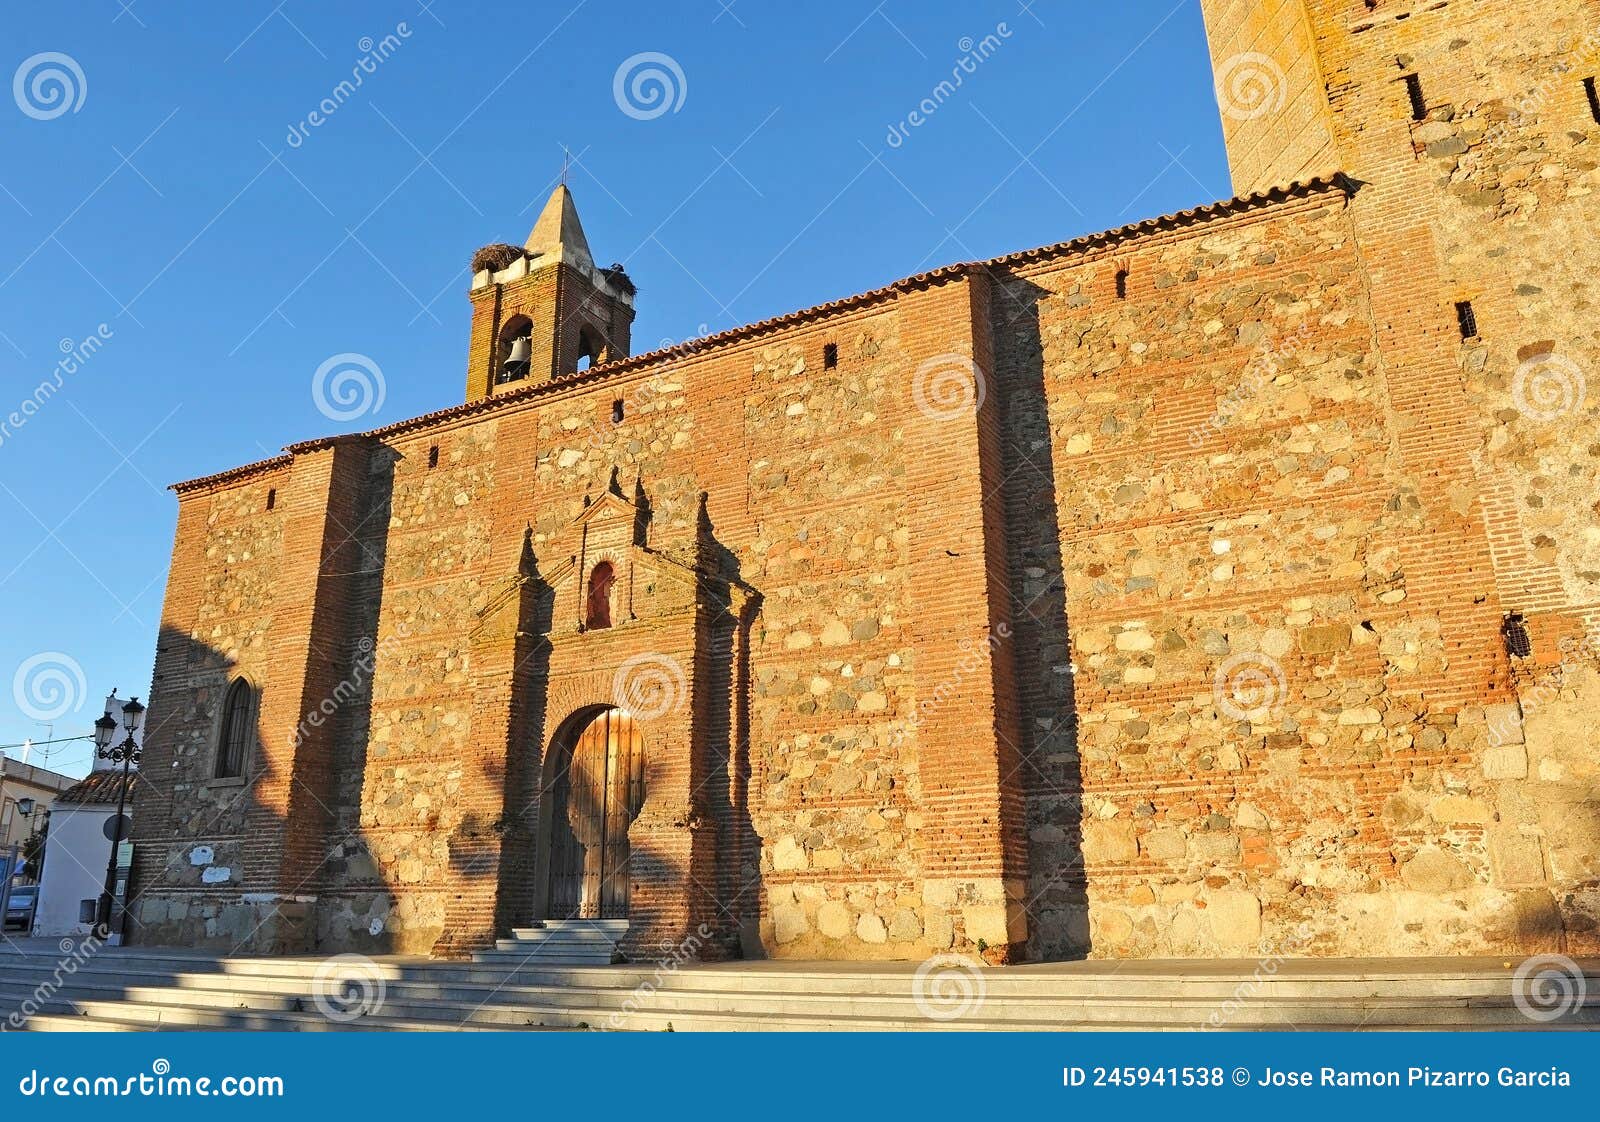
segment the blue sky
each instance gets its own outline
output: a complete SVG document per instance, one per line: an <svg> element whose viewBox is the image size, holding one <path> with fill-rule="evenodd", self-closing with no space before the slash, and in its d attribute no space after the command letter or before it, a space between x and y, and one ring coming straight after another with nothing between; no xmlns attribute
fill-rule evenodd
<svg viewBox="0 0 1600 1122"><path fill-rule="evenodd" d="M107 690L147 694L177 505L166 485L268 456L295 440L377 426L462 400L468 316L466 261L482 243L523 240L571 149L570 184L597 260L624 262L639 287L636 351L845 296L939 264L1028 248L1231 195L1197 0L1128 0L1114 5L1044 0L763 3L756 0L515 4L438 0L393 2L69 0L8 10L0 95L0 421L55 375L64 350L95 349L21 425L0 428L0 743L86 732ZM319 411L312 376L330 357L363 354L382 372L382 405L348 421ZM890 144L890 132L959 69L962 85ZM87 745L33 758L75 774L88 770ZM356 70L362 83L315 124L307 119Z"/></svg>

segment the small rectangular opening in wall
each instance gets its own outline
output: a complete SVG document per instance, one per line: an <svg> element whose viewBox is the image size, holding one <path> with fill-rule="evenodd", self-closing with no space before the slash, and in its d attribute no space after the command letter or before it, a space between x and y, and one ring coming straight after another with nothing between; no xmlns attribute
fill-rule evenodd
<svg viewBox="0 0 1600 1122"><path fill-rule="evenodd" d="M1428 107L1419 76L1415 74L1407 74L1403 79L1406 87L1410 103L1412 119L1419 122L1427 118Z"/></svg>
<svg viewBox="0 0 1600 1122"><path fill-rule="evenodd" d="M1504 618L1502 631L1508 654L1517 658L1526 658L1532 655L1531 638L1527 628L1525 618L1519 613L1511 613Z"/></svg>
<svg viewBox="0 0 1600 1122"><path fill-rule="evenodd" d="M836 343L826 343L823 348L823 365L825 369L833 369L837 367L838 363L838 348Z"/></svg>
<svg viewBox="0 0 1600 1122"><path fill-rule="evenodd" d="M611 408L611 419L613 424L618 424L623 421L625 414L625 408L623 399L617 399L613 401Z"/></svg>
<svg viewBox="0 0 1600 1122"><path fill-rule="evenodd" d="M1591 114L1596 122L1600 122L1600 94L1597 90L1595 77L1590 77L1582 80Z"/></svg>
<svg viewBox="0 0 1600 1122"><path fill-rule="evenodd" d="M1127 299L1128 289L1129 270L1125 268L1117 270L1115 277L1115 288L1117 299Z"/></svg>
<svg viewBox="0 0 1600 1122"><path fill-rule="evenodd" d="M437 467L439 458L439 449L437 444L430 446L428 457L428 467L431 469Z"/></svg>
<svg viewBox="0 0 1600 1122"><path fill-rule="evenodd" d="M1479 331L1473 307L1470 301L1460 301L1455 304L1459 330L1462 340L1470 340L1478 337Z"/></svg>
<svg viewBox="0 0 1600 1122"><path fill-rule="evenodd" d="M269 489L266 497L265 508L267 511L271 511L275 508L276 498L276 489Z"/></svg>

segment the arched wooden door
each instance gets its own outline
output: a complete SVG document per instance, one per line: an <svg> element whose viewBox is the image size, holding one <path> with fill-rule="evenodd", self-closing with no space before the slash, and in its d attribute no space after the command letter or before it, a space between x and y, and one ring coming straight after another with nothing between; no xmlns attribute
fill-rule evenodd
<svg viewBox="0 0 1600 1122"><path fill-rule="evenodd" d="M644 796L644 764L642 735L631 715L620 709L606 709L567 736L567 766L559 772L547 796L553 800L551 816L549 918L627 918L630 892L628 828L642 805Z"/></svg>

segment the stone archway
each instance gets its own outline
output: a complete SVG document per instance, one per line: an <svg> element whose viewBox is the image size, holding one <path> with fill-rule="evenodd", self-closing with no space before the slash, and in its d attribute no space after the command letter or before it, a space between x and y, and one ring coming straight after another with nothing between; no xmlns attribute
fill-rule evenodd
<svg viewBox="0 0 1600 1122"><path fill-rule="evenodd" d="M599 706L577 711L562 724L552 742L541 805L539 894L543 902L541 919L593 918L622 919L628 918L632 884L629 829L644 802L644 750L642 733L631 713L617 707Z"/></svg>

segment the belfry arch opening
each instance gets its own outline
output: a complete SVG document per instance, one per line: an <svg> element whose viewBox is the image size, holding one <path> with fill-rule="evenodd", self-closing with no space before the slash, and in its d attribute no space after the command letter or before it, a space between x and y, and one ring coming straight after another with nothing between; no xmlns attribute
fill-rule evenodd
<svg viewBox="0 0 1600 1122"><path fill-rule="evenodd" d="M580 330L578 340L576 369L580 371L588 369L605 361L605 348L598 336L592 329L585 327Z"/></svg>
<svg viewBox="0 0 1600 1122"><path fill-rule="evenodd" d="M516 381L526 378L531 368L531 341L533 325L531 319L524 315L517 315L510 318L502 329L499 342L497 380L502 383Z"/></svg>

